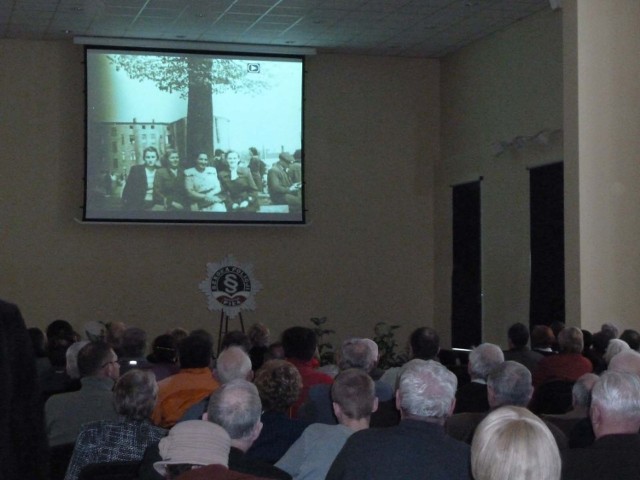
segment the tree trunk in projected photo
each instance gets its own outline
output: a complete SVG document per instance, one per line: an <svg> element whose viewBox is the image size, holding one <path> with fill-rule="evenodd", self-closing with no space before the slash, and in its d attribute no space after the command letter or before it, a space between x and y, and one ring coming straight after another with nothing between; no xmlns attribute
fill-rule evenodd
<svg viewBox="0 0 640 480"><path fill-rule="evenodd" d="M213 96L211 79L212 59L205 59L189 58L187 67L188 71L188 96L187 119L187 165L191 164L201 151L211 156L214 148L213 143Z"/></svg>

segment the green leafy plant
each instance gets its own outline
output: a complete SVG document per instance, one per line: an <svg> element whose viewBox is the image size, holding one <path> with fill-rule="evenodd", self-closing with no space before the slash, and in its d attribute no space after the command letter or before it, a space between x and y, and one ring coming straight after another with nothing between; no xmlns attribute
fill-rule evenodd
<svg viewBox="0 0 640 480"><path fill-rule="evenodd" d="M379 349L379 358L378 367L381 369L387 369L391 367L400 366L403 362L403 357L396 352L398 345L395 338L395 331L401 326L397 325L390 325L385 322L378 322L374 328L375 335L373 339L377 344Z"/></svg>
<svg viewBox="0 0 640 480"><path fill-rule="evenodd" d="M318 341L318 349L320 364L323 365L331 364L335 362L335 350L333 344L329 341L327 337L335 333L335 330L327 329L325 325L327 321L327 317L313 317L309 319L314 325L313 329L316 334Z"/></svg>

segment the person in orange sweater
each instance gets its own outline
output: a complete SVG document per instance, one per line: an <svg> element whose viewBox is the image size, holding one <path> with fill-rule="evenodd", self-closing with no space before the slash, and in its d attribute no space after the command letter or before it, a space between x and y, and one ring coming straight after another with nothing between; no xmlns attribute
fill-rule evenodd
<svg viewBox="0 0 640 480"><path fill-rule="evenodd" d="M192 334L182 340L178 348L181 369L178 373L168 377L158 383L158 399L151 418L155 424L164 428L169 428L176 424L177 422L190 407L206 398L221 385L214 379L210 365L213 347L211 340L202 335Z"/></svg>

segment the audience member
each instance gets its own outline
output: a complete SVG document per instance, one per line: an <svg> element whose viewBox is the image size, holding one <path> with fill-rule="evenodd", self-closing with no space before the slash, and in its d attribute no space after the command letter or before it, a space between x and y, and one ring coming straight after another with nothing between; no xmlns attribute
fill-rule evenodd
<svg viewBox="0 0 640 480"><path fill-rule="evenodd" d="M536 387L547 381L556 380L562 380L571 382L575 382L582 374L592 372L593 368L591 362L582 356L583 342L581 330L575 327L567 327L560 332L558 339L560 350L559 355L548 356L540 361L533 376L533 382Z"/></svg>
<svg viewBox="0 0 640 480"><path fill-rule="evenodd" d="M617 326L611 323L604 323L601 327L601 332L605 333L608 336L613 339L619 337L619 331Z"/></svg>
<svg viewBox="0 0 640 480"><path fill-rule="evenodd" d="M555 353L552 348L555 341L555 337L553 332L549 326L543 325L536 325L532 330L530 339L532 351L539 353L544 356L552 355Z"/></svg>
<svg viewBox="0 0 640 480"><path fill-rule="evenodd" d="M504 352L504 359L515 361L524 365L532 372L534 371L538 363L544 356L540 353L529 349L527 345L530 337L528 328L523 323L514 323L508 330L508 337L509 349Z"/></svg>
<svg viewBox="0 0 640 480"><path fill-rule="evenodd" d="M93 421L102 420L117 420L117 414L113 406L112 388L119 375L118 357L110 346L103 342L90 342L79 351L77 362L81 377L80 381L82 386L79 391L59 394L51 396L47 401L45 407L46 424L50 446L74 443L83 424Z"/></svg>
<svg viewBox="0 0 640 480"><path fill-rule="evenodd" d="M493 411L480 423L474 436L471 448L471 467L474 480L559 480L561 475L561 460L559 451L553 436L546 425L530 411L522 407L506 406Z"/></svg>
<svg viewBox="0 0 640 480"><path fill-rule="evenodd" d="M47 326L46 331L47 342L48 341L55 337L72 337L76 334L73 329L72 325L67 321L62 319L58 319L53 321Z"/></svg>
<svg viewBox="0 0 640 480"><path fill-rule="evenodd" d="M227 433L231 439L228 465L231 470L267 478L282 479L286 480L291 478L289 474L267 463L247 457L245 453L259 434L262 427L260 416L262 406L256 387L252 384L243 380L235 380L223 385L212 394L209 403L206 416L207 420L222 427ZM139 480L159 480L160 476L153 468L153 463L160 460L157 444L149 447L145 454L139 474ZM190 424L199 420L192 420L178 423L177 425ZM187 443L184 448L190 448Z"/></svg>
<svg viewBox="0 0 640 480"><path fill-rule="evenodd" d="M619 339L611 339L608 344L607 348L603 357L604 361L608 364L613 357L619 353L625 350L629 350L630 348L628 344L624 341Z"/></svg>
<svg viewBox="0 0 640 480"><path fill-rule="evenodd" d="M592 373L586 373L579 378L572 387L572 408L569 412L562 414L550 414L541 416L546 420L551 422L563 431L569 439L572 430L576 424L580 421L588 418L591 401L591 391L595 383L599 377ZM569 445L571 448L571 440Z"/></svg>
<svg viewBox="0 0 640 480"><path fill-rule="evenodd" d="M265 360L265 356L269 348L269 343L270 331L263 323L257 323L248 328L247 335L251 345L249 354L252 364L252 369L255 371L261 367Z"/></svg>
<svg viewBox="0 0 640 480"><path fill-rule="evenodd" d="M619 353L612 358L609 363L609 371L614 371L634 374L640 377L640 353L630 349Z"/></svg>
<svg viewBox="0 0 640 480"><path fill-rule="evenodd" d="M309 423L299 419L291 418L290 413L291 407L298 399L302 386L302 379L298 370L289 362L282 360L269 360L256 372L255 383L259 393L263 408L261 419L263 426L259 436L247 452L248 456L271 463L274 463L282 457L290 447L300 436Z"/></svg>
<svg viewBox="0 0 640 480"><path fill-rule="evenodd" d="M106 326L103 322L95 320L87 322L84 326L84 330L85 336L88 341L97 342L106 342Z"/></svg>
<svg viewBox="0 0 640 480"><path fill-rule="evenodd" d="M152 345L152 353L146 357L150 364L150 369L155 375L158 382L178 372L180 368L177 364L178 348L178 343L173 335L167 334L163 334L155 338Z"/></svg>
<svg viewBox="0 0 640 480"><path fill-rule="evenodd" d="M167 332L167 333L175 338L177 343L178 343L189 335L189 332L185 329L181 327L177 327L173 329Z"/></svg>
<svg viewBox="0 0 640 480"><path fill-rule="evenodd" d="M638 432L640 428L640 380L636 375L618 372L604 372L593 388L590 415L596 440L591 447L573 449L563 452L563 480L584 480L614 478L618 480L637 479L640 471L640 436Z"/></svg>
<svg viewBox="0 0 640 480"><path fill-rule="evenodd" d="M136 327L129 327L122 333L121 348L121 355L119 356L121 368L121 375L132 369L147 369L151 367L150 362L146 359L145 355L147 347L147 335L145 331Z"/></svg>
<svg viewBox="0 0 640 480"><path fill-rule="evenodd" d="M0 433L0 477L4 480L20 480L24 479L43 480L47 479L47 467L48 463L42 404L38 386L35 359L26 327L20 311L16 305L0 300L0 380L1 384Z"/></svg>
<svg viewBox="0 0 640 480"><path fill-rule="evenodd" d="M427 327L421 327L413 331L409 338L409 357L412 359L433 360L437 360L437 356L440 349L440 342L438 333L434 329ZM402 367L391 367L385 371L380 380L386 383L396 390L397 378Z"/></svg>
<svg viewBox="0 0 640 480"><path fill-rule="evenodd" d="M69 347L74 344L75 338L74 334L62 333L61 332L47 340L47 353L49 360L50 368L42 372L38 378L43 400L45 400L52 395L76 390L80 387L68 376L66 369L66 353Z"/></svg>
<svg viewBox="0 0 640 480"><path fill-rule="evenodd" d="M122 337L127 327L125 323L121 321L116 321L114 322L110 322L106 324L106 337L105 341L111 346L117 355L121 355L121 349Z"/></svg>
<svg viewBox="0 0 640 480"><path fill-rule="evenodd" d="M35 357L37 375L40 376L51 368L51 364L47 354L46 338L44 332L40 329L36 327L32 327L27 329Z"/></svg>
<svg viewBox="0 0 640 480"><path fill-rule="evenodd" d="M90 343L88 340L82 340L74 343L67 348L65 356L66 360L66 373L71 380L77 380L78 384L81 376L78 367L78 355L80 350L86 345ZM81 385L79 385L75 390L79 389Z"/></svg>
<svg viewBox="0 0 640 480"><path fill-rule="evenodd" d="M249 356L243 348L238 346L230 346L222 351L219 356L216 363L216 374L219 381L224 384L236 379L241 379L251 381L253 377L252 365Z"/></svg>
<svg viewBox="0 0 640 480"><path fill-rule="evenodd" d="M492 370L487 379L487 396L491 411L503 406L514 406L526 408L531 399L533 392L531 373L524 365L513 361L505 361ZM483 413L463 413L457 414L448 419L446 426L447 433L452 437L470 444L478 424L487 416L488 412ZM545 421L556 440L559 449L567 448L567 439L561 430L549 422Z"/></svg>
<svg viewBox="0 0 640 480"><path fill-rule="evenodd" d="M248 353L251 348L251 343L247 334L241 331L236 330L234 331L230 331L225 334L222 340L220 348L221 348L221 351L226 349L231 346L236 346L241 347L244 351Z"/></svg>
<svg viewBox="0 0 640 480"><path fill-rule="evenodd" d="M309 390L313 385L322 384L331 384L334 380L329 376L315 370L313 359L317 349L317 338L315 332L308 328L298 326L289 328L282 333L282 344L286 360L293 364L298 370L302 379L302 388L298 399L291 408L291 417L296 417L299 407L307 400Z"/></svg>
<svg viewBox="0 0 640 480"><path fill-rule="evenodd" d="M622 340L626 342L632 350L639 351L640 349L640 334L638 331L630 329L625 329L620 336L620 340Z"/></svg>
<svg viewBox="0 0 640 480"><path fill-rule="evenodd" d="M180 372L170 376L159 382L159 388L158 401L151 417L156 425L166 428L173 426L185 413L190 407L204 399L220 386L218 381L214 379L210 367L212 352L212 342L203 336L192 333L180 342L179 346Z"/></svg>
<svg viewBox="0 0 640 480"><path fill-rule="evenodd" d="M235 380L224 385L211 396L207 414L208 420L221 426L228 432L231 439L231 451L229 459L230 468L237 471L270 478L291 478L285 472L269 464L247 456L246 453L258 437L263 427L260 417L262 406L256 386L244 380Z"/></svg>
<svg viewBox="0 0 640 480"><path fill-rule="evenodd" d="M354 368L344 370L337 376L331 388L331 397L338 425L313 424L306 428L302 435L275 465L291 474L294 479L317 480L324 480L333 461L345 443L352 433L368 428L371 414L377 407L377 399L375 393L375 384L369 375L362 369Z"/></svg>
<svg viewBox="0 0 640 480"><path fill-rule="evenodd" d="M165 479L171 480L179 478L186 479L246 480L259 478L253 476L237 473L228 469L228 460L230 448L230 438L226 431L218 425L200 420L193 420L182 422L171 429L168 436L160 441L160 450L162 460L154 463L154 468Z"/></svg>
<svg viewBox="0 0 640 480"><path fill-rule="evenodd" d="M609 334L602 332L596 332L592 337L592 346L588 353L587 357L593 365L593 373L599 374L607 369L607 363L604 359L604 355L606 351L609 342L612 338Z"/></svg>
<svg viewBox="0 0 640 480"><path fill-rule="evenodd" d="M501 349L496 345L489 343L484 343L471 350L469 354L469 360L467 366L471 382L459 387L456 393L456 404L454 413L473 412L485 412L489 410L489 404L487 398L487 378L490 372L504 361L504 355Z"/></svg>
<svg viewBox="0 0 640 480"><path fill-rule="evenodd" d="M336 458L327 475L328 480L347 479L383 478L387 480L427 478L435 480L469 479L469 446L446 435L443 426L445 419L453 412L457 382L455 375L436 361L415 359L406 364L399 378L396 400L402 419L399 425L387 428L362 430L351 435Z"/></svg>
<svg viewBox="0 0 640 480"><path fill-rule="evenodd" d="M353 338L344 341L341 345L338 366L340 371L355 368L359 369L370 375L377 364L377 349L373 349L371 343L376 343L367 339ZM322 384L311 387L308 400L300 410L299 416L307 421L328 424L336 424L337 420L332 405L330 385ZM378 381L375 384L376 397L382 402L391 400L394 395L394 391L386 382Z"/></svg>
<svg viewBox="0 0 640 480"><path fill-rule="evenodd" d="M158 387L153 372L139 370L131 370L117 380L113 393L113 401L116 412L123 417L117 420L103 420L84 424L78 436L66 475L64 480L77 480L83 468L87 465L94 463L141 460L147 446L158 441L167 434L166 430L152 425L149 420L157 398Z"/></svg>

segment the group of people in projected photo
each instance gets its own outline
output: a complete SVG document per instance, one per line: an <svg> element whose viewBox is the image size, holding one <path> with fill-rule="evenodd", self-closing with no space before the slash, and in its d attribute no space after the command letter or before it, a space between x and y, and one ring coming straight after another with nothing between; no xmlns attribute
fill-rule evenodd
<svg viewBox="0 0 640 480"><path fill-rule="evenodd" d="M127 177L123 179L122 198L122 209L130 211L152 210L157 211L245 212L259 212L269 205L272 211L290 212L301 211L301 191L302 187L301 154L299 150L293 154L283 151L269 169L255 147L249 148L248 154L242 155L236 150L216 150L211 160L206 152L199 152L189 168L184 168L178 150L168 149L161 156L157 148L151 146L144 149L142 153L143 164L131 166Z"/></svg>

